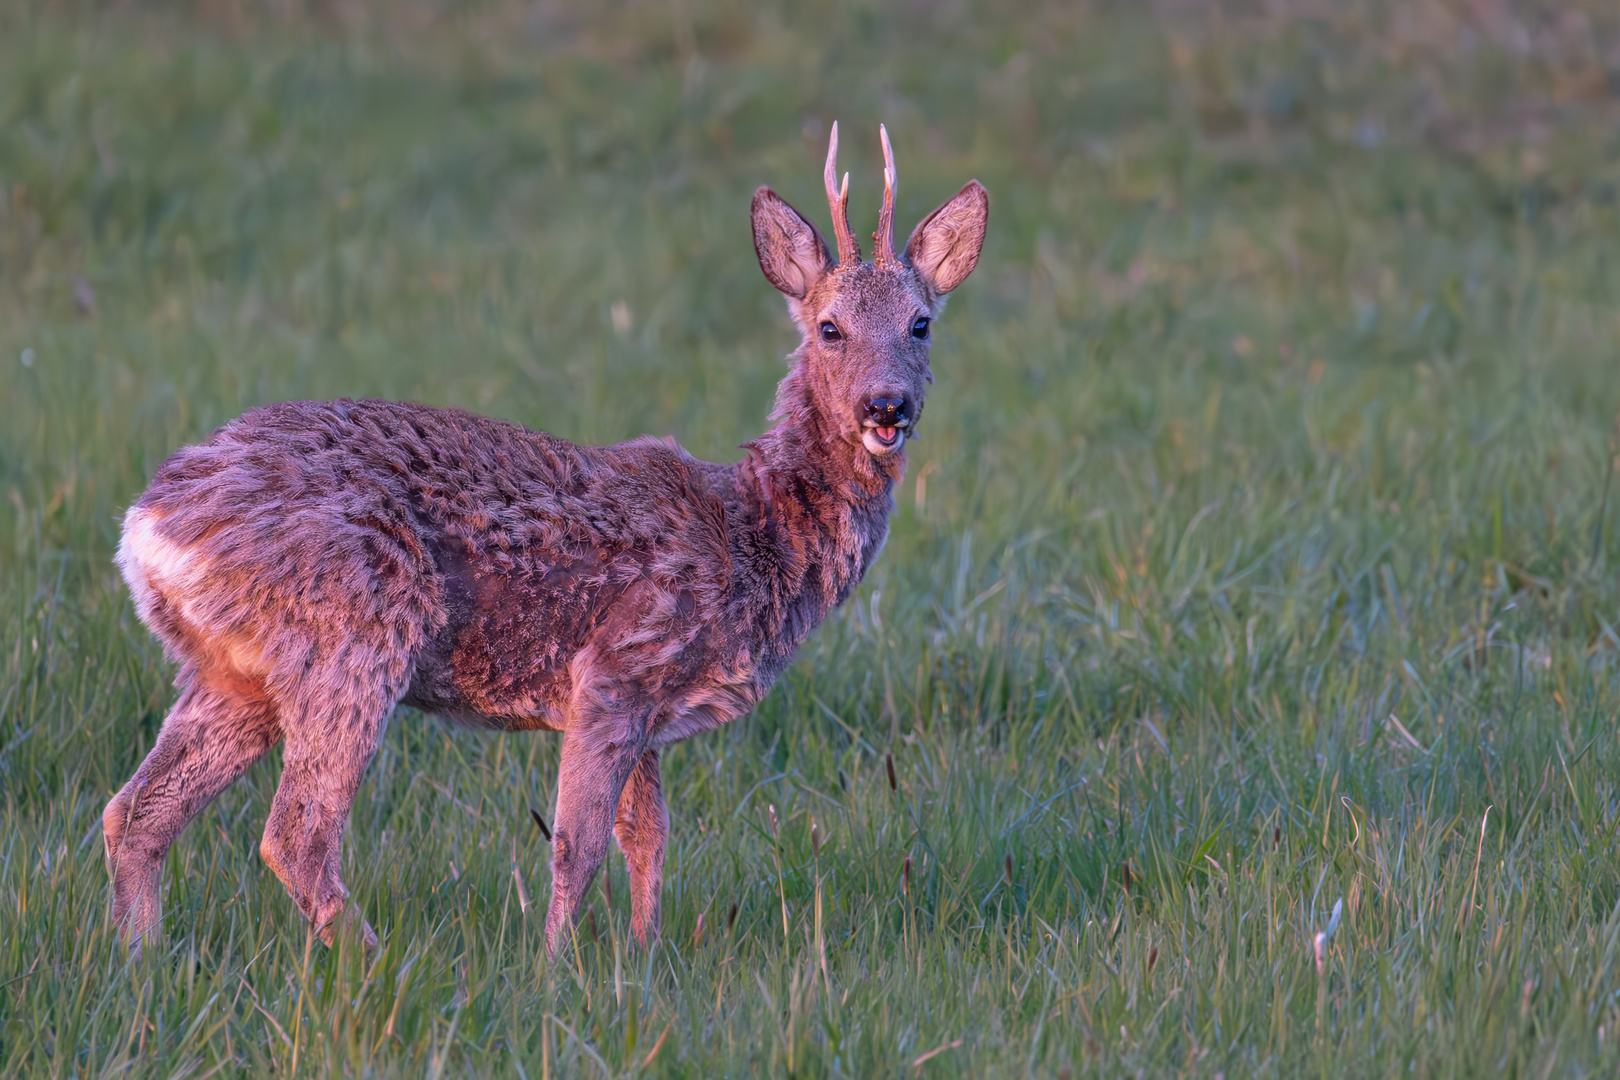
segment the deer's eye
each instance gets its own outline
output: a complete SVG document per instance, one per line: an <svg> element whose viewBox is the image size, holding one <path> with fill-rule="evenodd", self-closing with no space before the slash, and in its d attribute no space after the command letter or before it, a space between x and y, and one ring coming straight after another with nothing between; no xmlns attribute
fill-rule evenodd
<svg viewBox="0 0 1620 1080"><path fill-rule="evenodd" d="M930 321L928 317L918 317L912 325L911 332L913 337L920 340L928 338L929 332Z"/></svg>
<svg viewBox="0 0 1620 1080"><path fill-rule="evenodd" d="M821 339L826 342L836 342L841 340L842 336L837 327L831 321L825 321L820 324L819 328Z"/></svg>

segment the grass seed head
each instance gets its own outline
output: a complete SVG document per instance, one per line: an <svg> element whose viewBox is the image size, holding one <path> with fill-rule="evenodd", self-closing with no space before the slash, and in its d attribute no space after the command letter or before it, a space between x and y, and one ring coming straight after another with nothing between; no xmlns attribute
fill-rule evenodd
<svg viewBox="0 0 1620 1080"><path fill-rule="evenodd" d="M897 791L897 780L891 753L885 752L885 764L888 783L892 791Z"/></svg>

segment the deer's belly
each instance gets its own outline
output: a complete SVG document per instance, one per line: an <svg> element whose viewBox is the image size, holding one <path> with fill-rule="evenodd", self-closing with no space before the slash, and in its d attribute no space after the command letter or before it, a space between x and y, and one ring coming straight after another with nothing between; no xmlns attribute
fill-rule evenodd
<svg viewBox="0 0 1620 1080"><path fill-rule="evenodd" d="M561 730L565 725L567 700L571 687L566 670L518 673L514 677L492 680L487 675L471 678L452 669L424 670L420 666L408 693L401 703L471 726L510 731L533 730Z"/></svg>
<svg viewBox="0 0 1620 1080"><path fill-rule="evenodd" d="M607 695L648 716L650 745L664 745L719 726L753 709L784 665L786 656L760 655L749 633L751 622L718 602L700 584L653 580L631 555L605 559L589 551L569 561L510 560L500 567L439 554L447 621L419 655L406 703L457 720L503 730L564 729L577 683L608 688Z"/></svg>
<svg viewBox="0 0 1620 1080"><path fill-rule="evenodd" d="M406 704L460 720L506 729L561 728L572 688L571 662L625 591L625 569L588 551L577 557L503 559L501 564L456 553L437 553L443 580L445 624L420 653Z"/></svg>

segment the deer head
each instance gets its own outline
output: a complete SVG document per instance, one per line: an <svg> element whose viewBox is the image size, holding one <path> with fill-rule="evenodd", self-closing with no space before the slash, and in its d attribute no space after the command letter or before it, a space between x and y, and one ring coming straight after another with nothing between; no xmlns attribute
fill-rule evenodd
<svg viewBox="0 0 1620 1080"><path fill-rule="evenodd" d="M989 204L987 191L974 179L916 226L901 256L893 250L892 223L896 174L887 132L880 125L885 180L874 261L864 263L847 215L848 173L836 184L837 123L833 123L824 177L837 243L837 259L815 226L766 186L753 196L752 221L756 251L765 276L785 297L803 340L796 355L802 379L826 428L825 435L862 447L876 459L898 452L917 423L932 376L929 365L930 327L949 293L964 281L976 263L985 233Z"/></svg>

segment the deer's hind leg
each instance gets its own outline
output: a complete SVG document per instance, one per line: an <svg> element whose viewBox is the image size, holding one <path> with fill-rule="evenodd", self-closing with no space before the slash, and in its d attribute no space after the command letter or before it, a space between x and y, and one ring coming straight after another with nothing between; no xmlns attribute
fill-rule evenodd
<svg viewBox="0 0 1620 1080"><path fill-rule="evenodd" d="M661 784L658 750L650 749L644 752L625 785L619 800L614 832L629 867L632 898L632 929L639 943L644 946L659 935L662 874L668 831L668 815Z"/></svg>
<svg viewBox="0 0 1620 1080"><path fill-rule="evenodd" d="M113 891L112 916L133 953L139 954L143 937L158 926L161 916L161 880L164 855L186 824L273 746L280 736L276 709L259 681L230 677L213 680L194 672L165 720L154 746L129 782L110 801L103 813L104 838Z"/></svg>
<svg viewBox="0 0 1620 1080"><path fill-rule="evenodd" d="M387 719L400 694L386 690L361 674L322 678L312 673L299 693L296 705L290 703L283 711L285 740L283 770L260 846L261 855L325 943L332 945L341 921L354 925L368 948L377 944L377 936L349 900L349 892L341 877L340 855L351 807L364 772L381 741Z"/></svg>

